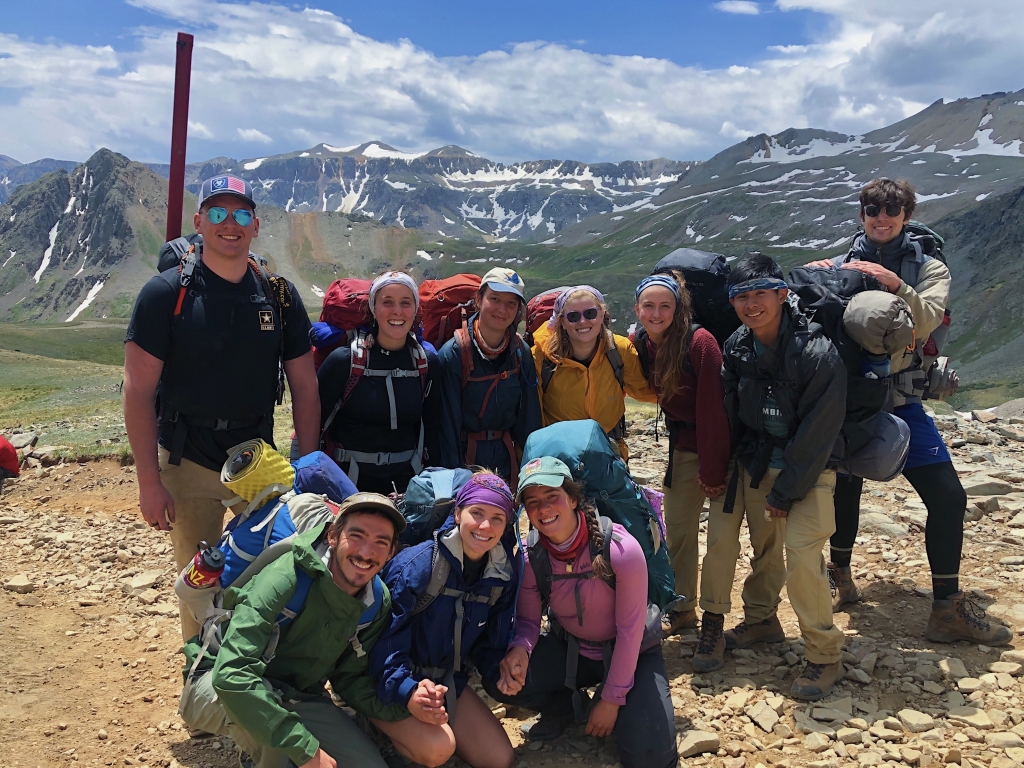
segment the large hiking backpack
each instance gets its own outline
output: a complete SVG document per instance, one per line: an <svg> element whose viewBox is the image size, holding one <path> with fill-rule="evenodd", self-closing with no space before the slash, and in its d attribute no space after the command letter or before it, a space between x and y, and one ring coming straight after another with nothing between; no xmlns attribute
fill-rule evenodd
<svg viewBox="0 0 1024 768"><path fill-rule="evenodd" d="M557 297L568 287L561 286L544 292L533 297L527 302L526 317L526 342L532 347L534 342L532 334L551 318Z"/></svg>
<svg viewBox="0 0 1024 768"><path fill-rule="evenodd" d="M741 324L735 311L729 302L727 285L730 269L724 255L685 248L680 248L663 257L655 266L652 274L667 273L678 270L683 276L692 302L694 319L714 336L720 347Z"/></svg>
<svg viewBox="0 0 1024 768"><path fill-rule="evenodd" d="M259 493L243 512L230 521L217 545L224 557L224 568L217 585L204 589L195 589L187 585L180 575L175 583L174 591L202 628L200 633L202 648L188 673L190 682L207 651L216 654L222 641L224 625L234 612L223 608L223 593L228 587L241 588L272 562L291 550L295 537L333 520L342 501L358 490L330 458L318 450L294 462L295 484L292 490L261 504L267 493ZM296 568L296 590L276 619L271 638L263 657L264 664L273 658L282 629L290 624L302 610L314 578L301 568ZM383 598L383 582L376 576L372 585L374 601L361 615L357 629L349 640L358 655L365 655L357 634L372 622L381 606Z"/></svg>
<svg viewBox="0 0 1024 768"><path fill-rule="evenodd" d="M472 471L464 468L454 469L429 468L419 473L410 480L404 494L400 495L397 506L407 521L407 526L399 538L404 546L411 546L428 540L445 521L454 509L454 499L458 491L472 476Z"/></svg>
<svg viewBox="0 0 1024 768"><path fill-rule="evenodd" d="M544 456L555 456L568 466L575 481L584 485L584 492L595 504L599 513L624 527L642 545L648 565L648 599L664 611L680 599L674 589L675 579L655 513L643 491L630 475L624 462L598 422L588 419L557 423L533 432L528 439L523 454L522 465Z"/></svg>
<svg viewBox="0 0 1024 768"><path fill-rule="evenodd" d="M430 387L428 380L429 370L426 352L413 335L409 339L409 346L416 370L368 368L369 352L366 345L367 334L360 330L353 334L350 343L351 352L349 377L341 398L335 404L325 421L321 432L320 445L339 465L348 463L347 474L353 483L358 483L358 463L394 464L410 462L415 473L420 472L425 437L424 426L421 418L418 446L414 449L383 455L377 452L372 453L345 449L334 441L329 434L329 429L337 415L349 400L360 380L364 377L384 378L389 397L390 417L390 430L398 429L397 406L392 382L396 378L418 377L421 384L422 399L426 400Z"/></svg>
<svg viewBox="0 0 1024 768"><path fill-rule="evenodd" d="M420 307L424 337L429 342L437 349L454 336L456 329L467 327L469 317L472 313L473 304L481 285L481 278L473 274L457 274L447 278L438 280L425 280L419 285Z"/></svg>
<svg viewBox="0 0 1024 768"><path fill-rule="evenodd" d="M356 278L344 278L333 281L325 293L319 323L314 324L310 332L310 340L314 349L314 365L317 370L330 353L335 349L352 340L348 333L360 329L369 329L372 324L372 317L369 306L369 291L372 281Z"/></svg>
<svg viewBox="0 0 1024 768"><path fill-rule="evenodd" d="M900 324L912 326L910 310L901 299L880 289L880 285L874 277L855 270L800 266L790 270L788 283L800 306L817 323L836 348L847 372L847 397L844 424L830 461L831 465L842 471L872 480L888 481L901 471L909 451L909 430L904 422L886 411L891 407L891 381L885 377L865 376L867 352L854 336L867 340L856 331L851 335L851 301L856 297L877 297L880 301L900 305ZM906 335L898 334L890 338L877 337L873 343L892 345L880 356L886 361L906 343ZM870 330L862 327L858 330L865 333Z"/></svg>

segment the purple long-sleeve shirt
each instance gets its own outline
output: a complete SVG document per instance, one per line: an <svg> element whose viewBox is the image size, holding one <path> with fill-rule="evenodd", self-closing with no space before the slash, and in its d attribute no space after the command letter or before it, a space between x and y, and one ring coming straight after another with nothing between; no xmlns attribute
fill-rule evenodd
<svg viewBox="0 0 1024 768"><path fill-rule="evenodd" d="M633 685L635 668L643 636L647 611L648 578L647 565L641 545L621 526L614 523L611 547L611 565L616 577L616 589L612 588L598 577L579 581L583 615L583 626L578 624L574 589L578 580L553 580L550 602L551 611L563 628L580 639L599 643L612 639L616 641L601 699L622 706ZM530 655L539 638L542 606L533 567L526 567L518 600L514 639L509 647L523 647ZM572 566L573 573L592 571L589 547L585 547ZM602 657L600 648L581 645L581 655L600 661ZM564 564L552 558L553 572L559 573Z"/></svg>

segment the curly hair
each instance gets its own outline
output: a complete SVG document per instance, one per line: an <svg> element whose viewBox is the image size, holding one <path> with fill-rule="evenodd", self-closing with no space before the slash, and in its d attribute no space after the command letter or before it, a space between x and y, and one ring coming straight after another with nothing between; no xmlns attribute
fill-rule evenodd
<svg viewBox="0 0 1024 768"><path fill-rule="evenodd" d="M902 179L893 180L884 177L872 179L860 189L859 200L862 214L865 206L870 204L881 206L895 204L903 207L906 219L910 220L916 207L916 194L912 185L908 180Z"/></svg>
<svg viewBox="0 0 1024 768"><path fill-rule="evenodd" d="M671 324L658 344L653 371L652 382L660 392L659 400L663 403L683 390L680 383L685 367L688 351L687 346L692 320L692 302L682 273L676 269L665 274L674 279L678 286L678 296Z"/></svg>
<svg viewBox="0 0 1024 768"><path fill-rule="evenodd" d="M604 542L596 509L592 502L585 496L583 484L568 479L564 479L561 488L566 491L567 496L577 504L576 508L581 512L588 531L588 535L593 543L593 548L598 554L593 557L591 566L595 575L603 579L609 579L614 575L610 564L607 562L602 554Z"/></svg>
<svg viewBox="0 0 1024 768"><path fill-rule="evenodd" d="M562 327L561 320L565 313L564 308L556 320L555 330L552 334L549 348L552 356L564 359L572 357L572 346L567 331ZM610 318L605 302L599 300L594 294L587 290L580 289L572 292L567 296L565 303L581 298L591 298L598 304L603 315L602 328L606 343L608 349L615 344L610 326Z"/></svg>

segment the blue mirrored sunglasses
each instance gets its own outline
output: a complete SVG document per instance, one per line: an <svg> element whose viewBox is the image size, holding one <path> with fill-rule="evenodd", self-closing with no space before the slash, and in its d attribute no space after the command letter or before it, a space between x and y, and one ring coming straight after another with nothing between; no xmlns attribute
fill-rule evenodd
<svg viewBox="0 0 1024 768"><path fill-rule="evenodd" d="M254 215L252 211L244 208L241 208L231 211L232 217L239 226L246 227L252 223ZM211 223L215 225L223 223L228 218L228 210L222 206L210 207L207 211L207 215Z"/></svg>

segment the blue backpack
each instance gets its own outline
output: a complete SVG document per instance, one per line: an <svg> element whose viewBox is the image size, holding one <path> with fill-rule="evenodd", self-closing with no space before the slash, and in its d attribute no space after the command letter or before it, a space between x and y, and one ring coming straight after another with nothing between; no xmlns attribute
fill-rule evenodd
<svg viewBox="0 0 1024 768"><path fill-rule="evenodd" d="M594 502L599 514L624 527L628 533L640 543L648 564L648 600L664 611L681 599L674 590L675 578L655 513L640 487L630 475L624 462L598 422L589 419L560 422L533 432L527 440L522 459L522 467L532 460L547 456L557 457L568 466L575 480L584 486L584 493Z"/></svg>
<svg viewBox="0 0 1024 768"><path fill-rule="evenodd" d="M407 527L400 537L401 544L411 546L430 539L435 531L445 522L454 507L454 498L457 492L472 476L471 469L447 469L429 468L419 473L409 481L405 494L400 498L398 506L407 522Z"/></svg>

